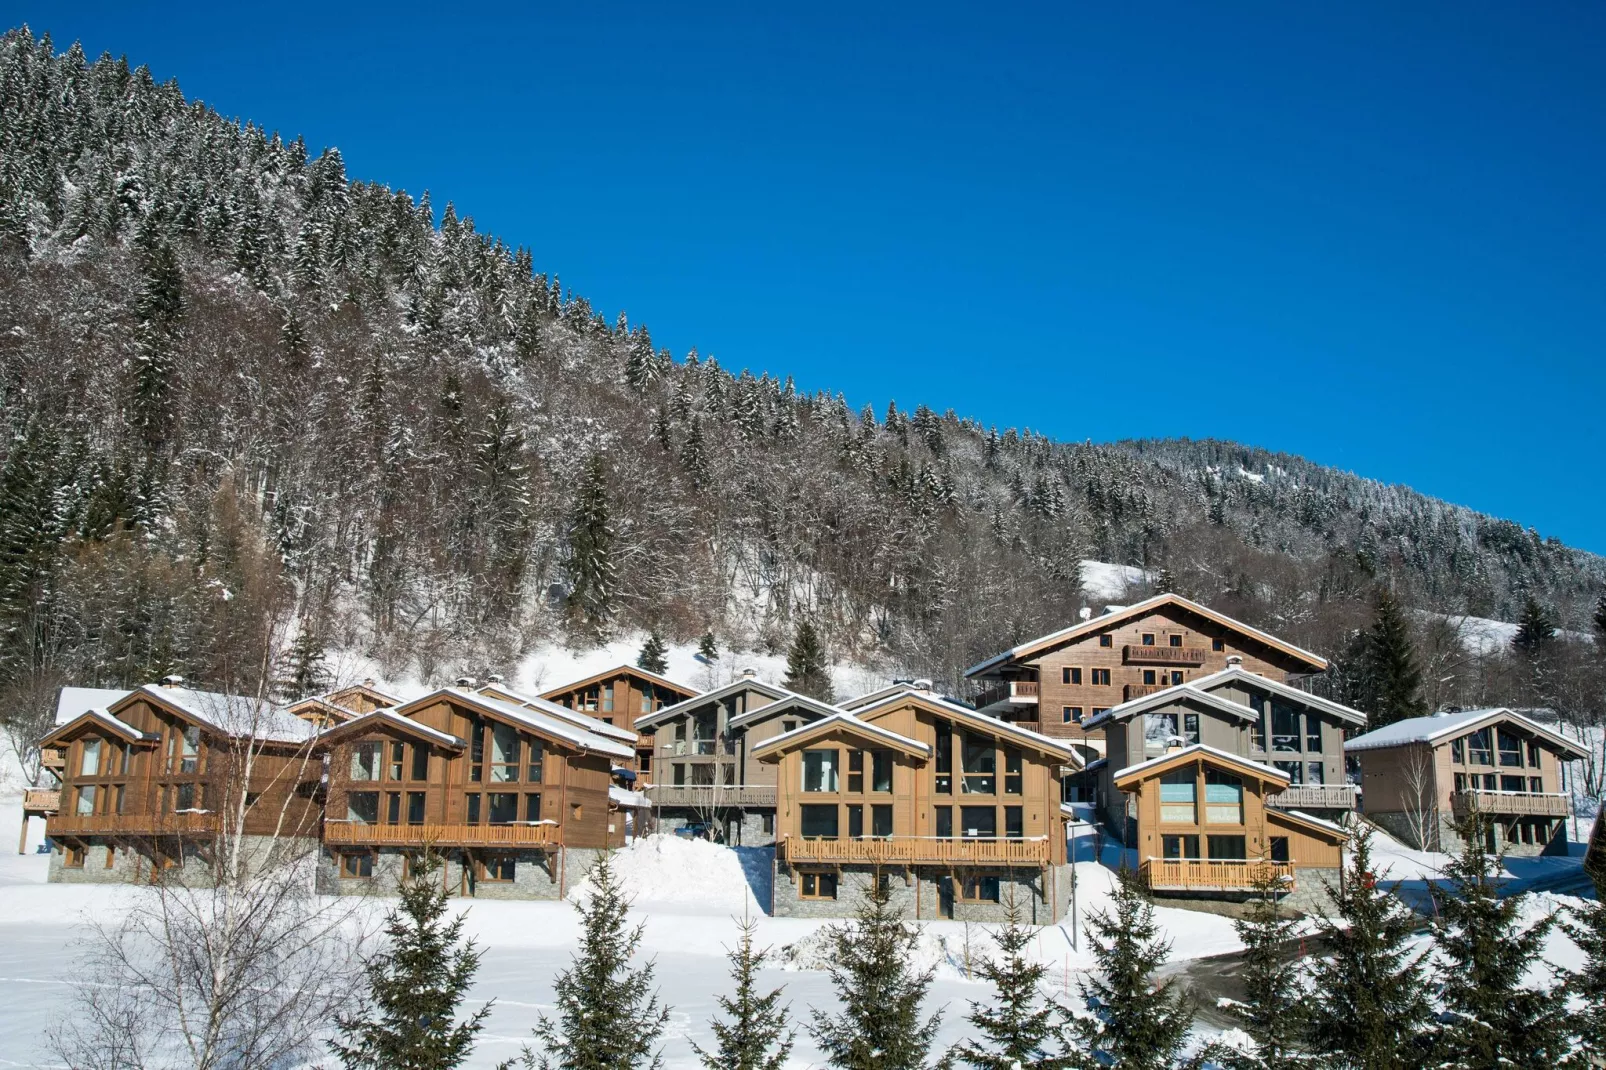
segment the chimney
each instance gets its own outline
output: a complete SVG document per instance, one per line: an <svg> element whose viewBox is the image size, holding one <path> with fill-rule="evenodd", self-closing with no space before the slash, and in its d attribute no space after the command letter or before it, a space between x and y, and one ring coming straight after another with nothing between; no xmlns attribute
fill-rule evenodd
<svg viewBox="0 0 1606 1070"><path fill-rule="evenodd" d="M1227 668L1241 668L1243 663L1243 659L1240 655L1232 654L1225 658Z"/></svg>
<svg viewBox="0 0 1606 1070"><path fill-rule="evenodd" d="M468 676L461 676L455 682L455 686L466 690L474 688L476 682L474 677Z"/></svg>
<svg viewBox="0 0 1606 1070"><path fill-rule="evenodd" d="M1079 619L1084 622L1089 621L1092 616L1092 611L1091 607L1083 606L1078 613Z"/></svg>
<svg viewBox="0 0 1606 1070"><path fill-rule="evenodd" d="M912 682L912 686L918 691L929 692L933 691L933 680L926 678L917 678Z"/></svg>
<svg viewBox="0 0 1606 1070"><path fill-rule="evenodd" d="M504 675L497 673L492 673L487 676L486 680L487 684L501 684L504 680Z"/></svg>
<svg viewBox="0 0 1606 1070"><path fill-rule="evenodd" d="M370 688L377 688L377 683L376 679L370 676L365 678L362 682L362 686Z"/></svg>
<svg viewBox="0 0 1606 1070"><path fill-rule="evenodd" d="M750 667L746 667L741 670L740 674L742 679L757 679L758 675L756 668Z"/></svg>
<svg viewBox="0 0 1606 1070"><path fill-rule="evenodd" d="M171 674L161 678L160 683L163 688L175 688L182 687L185 681L181 675L175 674Z"/></svg>

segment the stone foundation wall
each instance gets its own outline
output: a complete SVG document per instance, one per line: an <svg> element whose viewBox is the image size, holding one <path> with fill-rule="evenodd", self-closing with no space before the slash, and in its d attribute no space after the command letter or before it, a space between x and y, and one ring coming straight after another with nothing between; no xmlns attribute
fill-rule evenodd
<svg viewBox="0 0 1606 1070"><path fill-rule="evenodd" d="M67 867L65 845L52 841L47 878L51 883L96 884L149 884L154 867L152 852L131 839L87 837L83 866ZM211 841L186 843L182 847L182 862L179 866L163 869L164 873L190 887L206 887L212 883L212 868L205 857ZM271 850L284 851L285 844L270 837L245 836L242 846L247 862L261 858ZM297 838L294 843L309 853L317 849L316 840Z"/></svg>
<svg viewBox="0 0 1606 1070"><path fill-rule="evenodd" d="M998 872L999 886L999 902L966 902L959 898L958 880L952 882L952 895L944 893L949 873L932 867L917 867L911 870L889 868L883 871L891 889L890 901L907 919L1004 922L1012 895L1024 923L1044 925L1056 922L1067 915L1071 894L1069 865L1043 871L1025 870ZM875 871L869 866L856 866L827 870L838 875L836 899L805 898L801 895L803 870L794 871L782 862L775 873L772 914L777 917L816 918L841 918L853 916L868 894Z"/></svg>
<svg viewBox="0 0 1606 1070"><path fill-rule="evenodd" d="M758 847L773 846L775 841L773 810L746 809L739 811L721 811L715 823L724 830L728 818L735 827L727 837L727 846ZM658 811L656 829L658 833L673 834L690 824L702 822L706 816L686 809L663 808ZM764 828L766 816L769 820L769 829Z"/></svg>
<svg viewBox="0 0 1606 1070"><path fill-rule="evenodd" d="M514 879L508 882L479 880L470 854L455 849L443 853L442 871L437 877L451 896L465 895L482 899L524 901L562 899L581 882L604 853L601 849L555 848L548 850L526 850L514 852ZM337 852L325 847L321 852L316 885L320 894L345 895L396 895L403 877L406 850L399 848L381 848L376 851L370 877L342 877Z"/></svg>

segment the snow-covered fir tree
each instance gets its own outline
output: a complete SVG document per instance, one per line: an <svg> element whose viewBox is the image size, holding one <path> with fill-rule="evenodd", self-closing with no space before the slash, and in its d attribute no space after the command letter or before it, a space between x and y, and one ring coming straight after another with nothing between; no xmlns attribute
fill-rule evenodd
<svg viewBox="0 0 1606 1070"><path fill-rule="evenodd" d="M710 1020L716 1043L711 1051L692 1041L693 1050L706 1070L785 1070L795 1039L795 1030L789 1026L788 1007L781 1002L785 989L777 988L764 993L759 989L757 972L769 958L768 952L755 945L756 920L747 916L740 924L738 942L729 951L730 973L735 986L732 994L716 997L724 1017Z"/></svg>
<svg viewBox="0 0 1606 1070"><path fill-rule="evenodd" d="M819 634L812 620L805 618L798 622L787 658L787 671L784 684L789 689L825 702L831 702L834 696L826 653Z"/></svg>
<svg viewBox="0 0 1606 1070"><path fill-rule="evenodd" d="M993 986L993 997L987 1005L972 1000L966 1018L973 1032L956 1046L952 1053L954 1060L975 1070L1065 1070L1083 1065L1083 1053L1072 1052L1065 1009L1046 996L1043 983L1049 967L1028 953L1037 938L1037 930L1021 923L1018 903L1006 903L1006 922L994 932L998 956L985 959L976 971L980 978Z"/></svg>
<svg viewBox="0 0 1606 1070"><path fill-rule="evenodd" d="M1383 589L1377 596L1373 624L1364 636L1361 660L1362 681L1357 699L1369 715L1368 727L1381 727L1404 719L1425 715L1429 710L1421 695L1422 673L1405 617L1390 591Z"/></svg>
<svg viewBox="0 0 1606 1070"><path fill-rule="evenodd" d="M1254 1043L1253 1051L1226 1050L1215 1057L1228 1070L1296 1070L1317 1065L1307 1050L1308 995L1302 983L1295 944L1302 925L1297 917L1282 907L1281 898L1288 892L1281 879L1267 869L1258 879L1246 913L1233 924L1244 947L1239 974L1245 997L1227 1009Z"/></svg>
<svg viewBox="0 0 1606 1070"><path fill-rule="evenodd" d="M590 635L602 635L615 614L615 572L612 559L614 534L610 518L606 462L596 454L587 464L576 492L569 527L569 574L571 586L568 598L569 609L578 626Z"/></svg>
<svg viewBox="0 0 1606 1070"><path fill-rule="evenodd" d="M667 654L668 646L658 631L653 631L648 636L638 654L636 664L638 668L661 675L668 671Z"/></svg>

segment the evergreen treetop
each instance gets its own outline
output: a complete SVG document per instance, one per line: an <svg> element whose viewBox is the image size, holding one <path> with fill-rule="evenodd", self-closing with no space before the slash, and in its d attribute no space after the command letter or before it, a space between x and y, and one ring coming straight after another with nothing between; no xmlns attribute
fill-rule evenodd
<svg viewBox="0 0 1606 1070"><path fill-rule="evenodd" d="M712 630L708 630L700 639L698 646L698 656L706 663L711 663L719 660L720 655L718 645Z"/></svg>
<svg viewBox="0 0 1606 1070"><path fill-rule="evenodd" d="M756 920L743 918L738 942L729 952L731 978L735 981L735 993L717 998L725 1020L714 1019L709 1023L718 1044L711 1052L692 1042L692 1048L706 1070L784 1070L795 1040L795 1031L788 1026L788 1009L780 1002L785 990L779 988L759 994L757 973L767 960L768 952L755 947Z"/></svg>
<svg viewBox="0 0 1606 1070"><path fill-rule="evenodd" d="M1223 1051L1216 1059L1230 1070L1294 1070L1315 1065L1305 1049L1308 1013L1307 994L1301 984L1296 955L1289 952L1301 928L1297 918L1282 908L1278 898L1288 890L1269 868L1259 876L1246 914L1233 924L1245 947L1240 975L1246 998L1228 1009L1255 1044L1255 1052Z"/></svg>
<svg viewBox="0 0 1606 1070"><path fill-rule="evenodd" d="M787 674L783 684L789 689L824 702L833 701L833 689L823 644L812 620L805 618L798 623L787 661Z"/></svg>
<svg viewBox="0 0 1606 1070"><path fill-rule="evenodd" d="M1556 626L1548 611L1536 598L1530 595L1525 601L1519 618L1518 629L1512 640L1512 647L1524 657L1533 660L1548 652L1553 643Z"/></svg>
<svg viewBox="0 0 1606 1070"><path fill-rule="evenodd" d="M639 653L636 664L639 669L661 675L668 671L667 654L667 644L656 630L650 633Z"/></svg>
<svg viewBox="0 0 1606 1070"><path fill-rule="evenodd" d="M976 1034L961 1041L952 1052L953 1059L977 1070L1062 1070L1082 1064L1068 1049L1066 1015L1059 1005L1043 997L1042 984L1048 966L1026 956L1036 934L1032 928L1021 924L1018 906L1012 901L1006 905L1006 924L995 932L1000 957L986 959L976 972L995 989L993 999L987 1006L971 1000L966 1019Z"/></svg>
<svg viewBox="0 0 1606 1070"><path fill-rule="evenodd" d="M1568 936L1586 957L1582 968L1566 980L1564 991L1579 1000L1582 1006L1570 1016L1569 1023L1577 1053L1567 1065L1581 1067L1593 1065L1586 1059L1606 1060L1606 900L1601 879L1596 879L1597 899L1584 901L1562 925Z"/></svg>
<svg viewBox="0 0 1606 1070"><path fill-rule="evenodd" d="M612 556L614 534L608 505L607 470L603 457L599 454L591 456L581 475L570 516L568 569L570 588L567 603L573 620L581 630L594 637L602 636L615 613L615 573Z"/></svg>
<svg viewBox="0 0 1606 1070"><path fill-rule="evenodd" d="M1373 624L1366 636L1363 661L1364 691L1369 699L1369 727L1377 728L1429 712L1421 695L1422 673L1407 622L1392 594L1385 588L1378 593Z"/></svg>

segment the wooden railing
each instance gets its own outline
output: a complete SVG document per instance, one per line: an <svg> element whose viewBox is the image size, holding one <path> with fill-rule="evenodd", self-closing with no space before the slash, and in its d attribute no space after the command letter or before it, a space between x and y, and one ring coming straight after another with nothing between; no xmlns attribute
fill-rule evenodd
<svg viewBox="0 0 1606 1070"><path fill-rule="evenodd" d="M711 808L754 806L776 806L777 792L774 785L677 785L649 784L642 789L655 805L697 808Z"/></svg>
<svg viewBox="0 0 1606 1070"><path fill-rule="evenodd" d="M476 825L431 823L406 825L374 824L346 821L325 821L324 842L338 846L395 846L436 847L482 846L535 847L555 846L561 843L560 829L551 823Z"/></svg>
<svg viewBox="0 0 1606 1070"><path fill-rule="evenodd" d="M66 748L52 747L45 747L40 750L41 767L54 771L64 770L66 762Z"/></svg>
<svg viewBox="0 0 1606 1070"><path fill-rule="evenodd" d="M726 754L733 753L734 749L731 745L721 749L717 740L711 739L691 739L665 742L659 745L658 752L661 756L703 757L716 756L722 751Z"/></svg>
<svg viewBox="0 0 1606 1070"><path fill-rule="evenodd" d="M1171 686L1170 684L1156 683L1158 684L1126 684L1123 688L1123 701L1129 701L1155 693Z"/></svg>
<svg viewBox="0 0 1606 1070"><path fill-rule="evenodd" d="M1017 680L1002 682L981 692L974 701L977 708L981 709L1004 703L1036 704L1039 696L1039 682L1034 680Z"/></svg>
<svg viewBox="0 0 1606 1070"><path fill-rule="evenodd" d="M1452 793L1452 808L1458 816L1475 810L1487 814L1524 816L1566 817L1570 814L1569 797L1562 794L1471 790Z"/></svg>
<svg viewBox="0 0 1606 1070"><path fill-rule="evenodd" d="M117 835L130 836L158 836L213 835L220 829L220 815L213 813L184 812L177 813L100 814L86 815L58 813L47 818L46 831L49 836Z"/></svg>
<svg viewBox="0 0 1606 1070"><path fill-rule="evenodd" d="M60 789L29 788L24 790L23 805L24 812L30 814L52 814L59 810L61 794Z"/></svg>
<svg viewBox="0 0 1606 1070"><path fill-rule="evenodd" d="M1194 891L1253 891L1259 882L1269 875L1282 880L1286 889L1293 890L1293 864L1256 860L1210 860L1149 858L1140 866L1140 877L1151 890Z"/></svg>
<svg viewBox="0 0 1606 1070"><path fill-rule="evenodd" d="M1206 651L1202 648L1165 646L1159 645L1124 645L1123 650L1123 660L1131 664L1174 665L1195 667L1203 665L1206 659Z"/></svg>
<svg viewBox="0 0 1606 1070"><path fill-rule="evenodd" d="M1355 808L1357 797L1357 788L1350 784L1306 784L1291 786L1273 795L1267 795L1266 802L1269 807L1284 809L1299 809L1306 808L1351 810Z"/></svg>
<svg viewBox="0 0 1606 1070"><path fill-rule="evenodd" d="M955 839L904 837L846 839L808 839L787 836L780 846L786 862L889 865L939 864L1042 867L1049 862L1049 843L1046 838L1024 839Z"/></svg>

